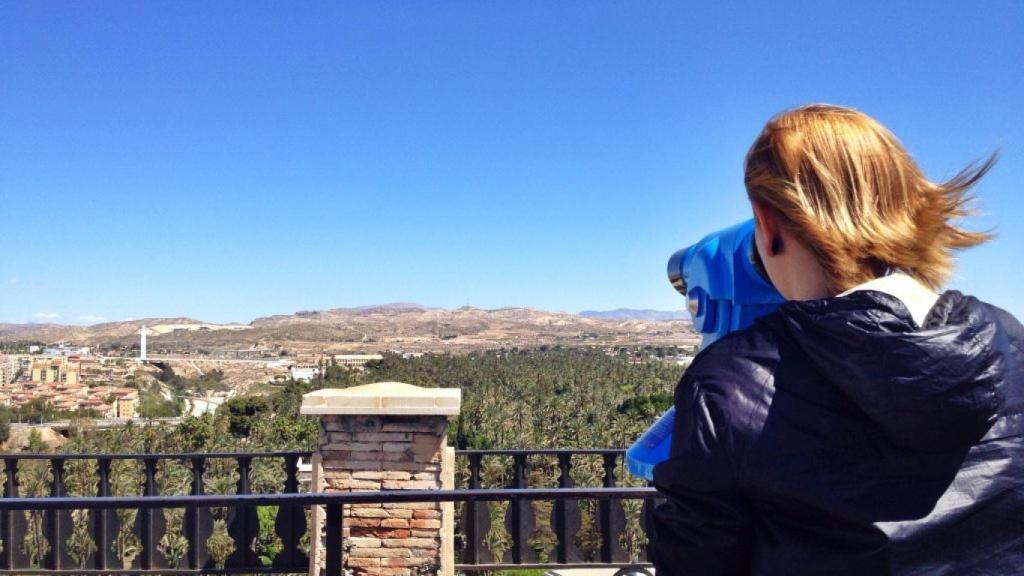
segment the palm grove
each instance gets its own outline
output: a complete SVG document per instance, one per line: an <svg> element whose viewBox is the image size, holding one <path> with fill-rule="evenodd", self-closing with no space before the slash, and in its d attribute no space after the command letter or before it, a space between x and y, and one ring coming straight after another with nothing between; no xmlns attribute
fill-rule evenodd
<svg viewBox="0 0 1024 576"><path fill-rule="evenodd" d="M616 355L597 350L557 347L552 349L487 351L462 355L434 354L410 359L390 354L359 371L328 365L313 382L286 381L268 394L233 397L215 412L186 418L175 428L133 423L117 429L96 430L81 421L62 450L67 453L144 453L312 451L317 443L317 420L298 415L302 395L319 388L351 386L380 381L399 381L426 387L461 387L463 398L462 413L449 424L449 443L458 449L569 448L628 447L669 405L682 368L657 359L678 352L674 349L619 350ZM160 540L159 550L172 565L184 558L188 548L182 530L182 510L163 510L167 535ZM98 479L94 460L69 460L65 475L69 495L95 496ZM162 460L157 475L158 491L167 495L188 494L191 475L187 461ZM24 495L48 494L52 477L47 460L24 461L17 475ZM254 459L249 481L254 492L278 492L284 479L280 460ZM114 495L141 494L143 474L139 461L117 460L111 472ZM204 474L208 493L233 493L238 476L233 461L212 459ZM213 510L214 530L206 544L212 558L221 566L237 545L227 534L227 510ZM46 541L40 514L26 511L26 536L18 545L37 564L53 544ZM89 536L89 511L74 515L72 533L65 544L71 556L85 562L96 546ZM282 546L273 531L274 509L260 510L259 534L253 545L264 562L269 562ZM534 504L537 527L529 540L542 559L551 553L555 538L547 526L552 504L539 502ZM127 566L139 552L139 542L131 530L136 511L118 511L119 524L126 527L111 544ZM600 486L603 472L600 457L575 456L572 478L577 486ZM558 468L555 458L530 457L527 479L530 486L557 486ZM498 558L511 544L501 521L508 503L491 503L492 523L485 543ZM511 460L506 457L484 457L481 479L485 486L506 486L511 479ZM582 506L583 523L576 542L586 551L595 552L601 543L593 522L594 506ZM626 503L629 520L622 544L635 551L641 538L638 503ZM465 485L466 463L458 459L457 481ZM46 451L46 446L36 437L30 439L29 451ZM621 469L617 474L623 484L641 483Z"/></svg>

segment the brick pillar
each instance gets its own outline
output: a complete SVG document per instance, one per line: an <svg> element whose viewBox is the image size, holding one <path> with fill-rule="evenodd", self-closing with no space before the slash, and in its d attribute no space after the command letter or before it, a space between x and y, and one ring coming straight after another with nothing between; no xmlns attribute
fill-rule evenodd
<svg viewBox="0 0 1024 576"><path fill-rule="evenodd" d="M460 389L423 388L395 382L385 382L343 389L324 389L304 395L301 413L320 415L320 441L313 476L320 479L313 487L328 492L426 489L434 490L449 486L454 472L454 459L446 443L447 416L458 414L461 402ZM345 568L355 575L384 575L407 576L429 574L454 575L453 506L433 503L346 505L343 522ZM324 563L322 512L314 515L311 556L311 574L320 574Z"/></svg>

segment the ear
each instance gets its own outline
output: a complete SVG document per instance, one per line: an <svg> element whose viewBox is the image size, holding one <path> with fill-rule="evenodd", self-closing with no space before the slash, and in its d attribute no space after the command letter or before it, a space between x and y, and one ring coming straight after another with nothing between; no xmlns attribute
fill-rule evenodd
<svg viewBox="0 0 1024 576"><path fill-rule="evenodd" d="M751 202L755 218L756 226L755 234L759 243L764 247L769 246L773 239L777 237L781 232L778 218L773 209L757 201Z"/></svg>

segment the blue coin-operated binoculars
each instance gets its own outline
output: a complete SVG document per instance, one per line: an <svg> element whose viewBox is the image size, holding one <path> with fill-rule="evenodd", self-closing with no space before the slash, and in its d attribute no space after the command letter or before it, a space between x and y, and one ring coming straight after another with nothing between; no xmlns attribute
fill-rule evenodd
<svg viewBox="0 0 1024 576"><path fill-rule="evenodd" d="M709 235L697 243L674 253L668 262L668 276L674 287L686 297L694 328L702 334L701 350L728 333L750 326L757 317L775 310L784 300L768 280L759 259L754 241L754 220L749 220ZM653 469L656 464L668 459L676 409L672 407L653 424L626 452L627 465L631 473L653 481Z"/></svg>

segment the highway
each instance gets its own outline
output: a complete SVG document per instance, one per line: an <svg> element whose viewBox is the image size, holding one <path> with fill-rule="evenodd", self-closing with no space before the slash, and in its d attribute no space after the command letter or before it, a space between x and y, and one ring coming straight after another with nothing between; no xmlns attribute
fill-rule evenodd
<svg viewBox="0 0 1024 576"><path fill-rule="evenodd" d="M256 359L240 359L199 357L195 356L167 356L147 355L146 362L159 362L170 361L183 362L226 363L265 364L272 361L277 360L277 358ZM137 360L137 358L131 358L129 359Z"/></svg>
<svg viewBox="0 0 1024 576"><path fill-rule="evenodd" d="M165 418L144 419L140 418L133 419L121 418L99 419L92 419L88 420L90 426L100 429L110 428L123 426L130 422L137 425L156 424L165 424L174 426L178 425L182 421L182 417L169 417ZM66 431L71 427L72 420L60 420L58 421L52 421L40 424L24 423L18 423L12 422L10 425L11 430L41 428L49 428L59 431Z"/></svg>

